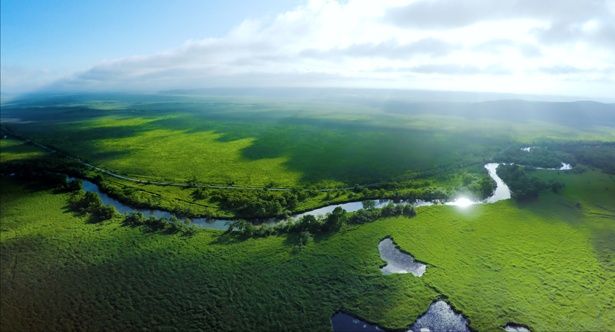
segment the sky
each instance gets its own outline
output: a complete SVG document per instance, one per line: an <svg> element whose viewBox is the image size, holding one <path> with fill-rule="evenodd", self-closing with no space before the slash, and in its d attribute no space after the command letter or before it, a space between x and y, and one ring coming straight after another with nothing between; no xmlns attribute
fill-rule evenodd
<svg viewBox="0 0 615 332"><path fill-rule="evenodd" d="M261 1L133 0L77 1L1 0L1 89L3 94L28 92L40 90L63 91L151 91L216 87L349 87L475 91L560 95L593 98L612 98L615 90L615 0L379 0L321 0L301 1L265 0Z"/></svg>

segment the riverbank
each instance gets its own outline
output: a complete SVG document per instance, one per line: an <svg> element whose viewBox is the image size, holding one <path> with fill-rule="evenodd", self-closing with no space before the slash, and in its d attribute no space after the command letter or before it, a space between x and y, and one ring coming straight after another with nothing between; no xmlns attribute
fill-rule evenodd
<svg viewBox="0 0 615 332"><path fill-rule="evenodd" d="M535 202L520 205L510 200L472 206L466 209L442 206L424 207L415 218L390 218L359 226L345 227L338 233L315 238L296 251L293 237L281 236L219 243L219 232L203 230L190 237L145 233L129 227L120 227L120 219L93 225L65 210L66 195L23 188L10 180L2 179L0 240L2 247L2 327L19 330L65 329L71 326L87 330L102 328L98 323L105 322L106 329L164 328L171 325L179 329L236 330L330 330L332 313L342 310L384 327L402 329L420 317L433 301L442 296L469 319L471 328L477 330L498 330L510 322L526 325L533 330L608 330L615 322L613 302L615 271L612 259L615 226L605 214L614 209L615 179L601 173L565 174L545 171L544 175L560 178L567 183L561 195L546 193ZM382 276L378 242L390 235L399 246L420 261L430 263L427 272L420 278L408 274Z"/></svg>
<svg viewBox="0 0 615 332"><path fill-rule="evenodd" d="M394 201L389 199L385 199L358 201L329 205L312 210L307 211L285 218L271 218L258 220L259 223L264 223L270 225L290 220L294 220L309 215L317 217L322 217L333 211L336 208L340 208L347 212L355 212L364 208L366 204L378 209L389 204L411 204L415 207L430 206L436 204L444 204L464 208L474 204L487 203L494 203L501 200L510 199L511 195L509 189L496 172L498 166L497 162L484 165L489 175L496 184L496 188L491 196L482 201L473 201L466 197L459 197L451 201L440 201L442 200L428 201L419 200L411 201ZM112 206L123 215L134 212L138 212L147 217L162 218L181 217L170 212L158 209L136 208L123 203L118 200L113 198L101 190L98 185L90 181L71 177L67 181L82 181L82 186L84 191L94 193L100 197L103 204ZM187 219L199 227L220 230L226 230L235 219L227 219L200 217Z"/></svg>

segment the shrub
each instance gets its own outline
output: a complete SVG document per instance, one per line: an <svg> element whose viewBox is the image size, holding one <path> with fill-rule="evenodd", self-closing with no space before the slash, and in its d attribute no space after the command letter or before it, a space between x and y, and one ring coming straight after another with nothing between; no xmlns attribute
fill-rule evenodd
<svg viewBox="0 0 615 332"><path fill-rule="evenodd" d="M140 212L132 212L128 214L127 214L124 219L124 224L130 226L135 227L144 225L145 221L145 219L144 215Z"/></svg>
<svg viewBox="0 0 615 332"><path fill-rule="evenodd" d="M100 222L102 221L111 219L116 214L116 210L113 206L109 206L103 205L102 204L91 208L90 214L91 212L91 220L94 222Z"/></svg>

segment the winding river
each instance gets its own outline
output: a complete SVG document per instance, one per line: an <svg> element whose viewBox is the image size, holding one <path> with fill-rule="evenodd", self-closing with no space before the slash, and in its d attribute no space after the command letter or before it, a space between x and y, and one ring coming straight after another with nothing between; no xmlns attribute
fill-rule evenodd
<svg viewBox="0 0 615 332"><path fill-rule="evenodd" d="M480 204L488 204L511 198L511 193L509 188L503 180L497 175L496 170L500 163L489 163L484 166L490 177L496 182L496 187L493 194L486 199L481 201L473 200L463 196L457 197L453 200L445 202L437 201L423 201L423 200L395 202L389 199L372 200L376 207L382 207L390 203L396 204L411 203L416 207L429 206L437 204L441 204L463 208L473 205ZM97 184L87 180L78 179L82 181L84 191L96 193L104 204L113 206L119 213L126 214L132 212L141 212L145 217L168 218L173 216L172 212L156 209L151 209L135 208L125 204L113 198L101 191ZM320 217L332 212L335 208L339 207L349 212L354 212L363 208L363 201L355 201L338 204L333 204L291 216L290 219L299 218L306 215L311 215ZM225 230L229 227L233 220L201 217L189 219L197 226L208 229ZM562 163L562 167L554 170L568 170L572 168L569 164ZM281 220L270 219L269 224L283 221Z"/></svg>
<svg viewBox="0 0 615 332"><path fill-rule="evenodd" d="M431 304L426 313L410 326L408 331L444 330L469 331L467 319L460 313L455 312L446 301L438 300ZM419 200L411 202L417 207L439 204L464 208L472 205L493 203L511 198L511 191L504 181L498 176L496 170L500 163L489 163L484 166L490 177L496 182L496 188L491 196L482 201L472 200L466 197L458 197L453 200L445 202L437 201L423 201ZM379 249L386 257L387 265L383 267L383 273L410 273L420 277L425 271L426 265L415 261L413 257L400 251L395 245L391 238L381 241ZM113 198L101 191L99 187L91 181L81 179L84 191L96 193L104 204L113 206L120 213L140 212L147 217L168 218L173 216L172 212L155 209L144 209L131 207ZM344 331L383 331L384 329L378 325L366 322L348 313L342 312L337 312L331 318L333 330L337 332ZM295 215L289 219L298 218L306 215L323 216L331 212L338 207L350 212L358 211L364 207L362 202L357 201L330 205ZM197 226L208 229L223 230L227 229L233 220L209 218L192 218L191 221ZM524 332L529 330L525 326L516 324L509 324L505 327L506 331ZM382 207L390 203L399 204L388 199L372 200L376 207ZM568 170L572 168L569 164L562 163L562 167L555 170ZM271 222L282 222L279 220L273 220ZM400 262L404 264L396 264Z"/></svg>

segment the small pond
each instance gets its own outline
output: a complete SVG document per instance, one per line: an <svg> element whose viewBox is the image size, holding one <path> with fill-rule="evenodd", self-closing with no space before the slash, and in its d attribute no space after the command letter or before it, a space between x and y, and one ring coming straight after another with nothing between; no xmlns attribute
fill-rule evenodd
<svg viewBox="0 0 615 332"><path fill-rule="evenodd" d="M409 327L408 332L425 332L429 331L436 332L470 332L467 319L460 313L455 312L449 304L442 300L437 300L431 304L426 312L421 316ZM333 332L339 332L362 331L386 331L386 329L375 324L369 323L351 315L343 312L337 312L331 317Z"/></svg>
<svg viewBox="0 0 615 332"><path fill-rule="evenodd" d="M427 312L417 319L415 323L411 325L409 331L418 332L430 331L455 332L469 332L468 321L461 313L456 313L446 301L438 300L431 304Z"/></svg>
<svg viewBox="0 0 615 332"><path fill-rule="evenodd" d="M400 249L392 239L387 237L379 243L378 248L381 257L387 264L381 268L382 273L386 275L393 274L401 274L410 273L420 278L426 271L427 265L416 261L413 256L402 251Z"/></svg>

